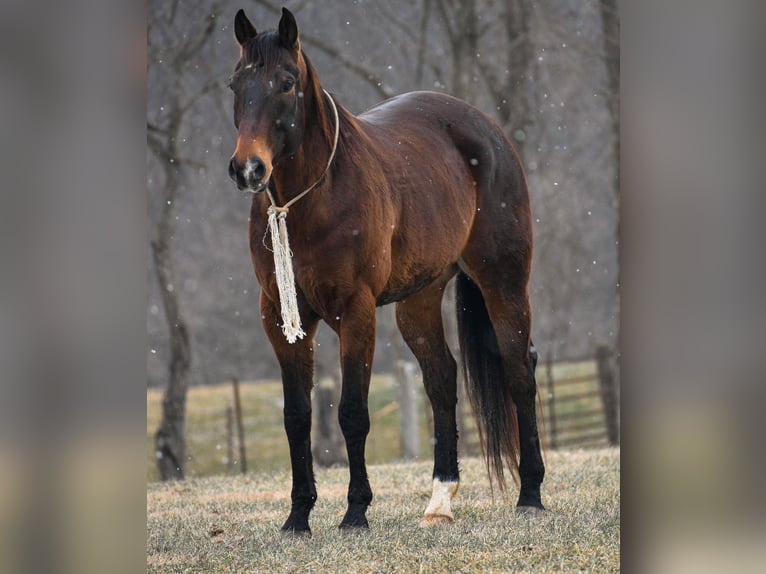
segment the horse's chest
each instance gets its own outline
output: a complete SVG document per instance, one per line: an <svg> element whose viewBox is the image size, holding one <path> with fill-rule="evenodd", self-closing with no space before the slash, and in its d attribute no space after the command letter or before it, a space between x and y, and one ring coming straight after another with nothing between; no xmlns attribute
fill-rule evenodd
<svg viewBox="0 0 766 574"><path fill-rule="evenodd" d="M378 292L385 283L390 263L384 249L375 257L368 245L363 248L355 241L361 234L348 233L350 237L344 240L343 233L336 231L322 234L321 238L309 241L304 237L289 238L293 255L290 261L299 298L323 318L334 317L342 312L345 304L364 286ZM251 235L251 255L256 275L264 295L274 301L280 301L276 278L274 258L269 236L265 241L256 237L258 229L254 229Z"/></svg>
<svg viewBox="0 0 766 574"><path fill-rule="evenodd" d="M406 233L401 228L405 221L396 222L390 217L381 217L382 221L372 226L350 225L348 217L331 229L323 228L321 232L303 227L290 234L290 242L293 255L292 264L299 297L319 315L334 317L341 312L345 304L363 289L370 290L379 306L401 300L419 291L439 277L456 258L452 250L444 247L445 242L434 242L432 234L438 230L439 224L435 222L430 225L410 225ZM251 252L257 278L265 295L275 301L279 300L271 242L264 226L256 224L251 227Z"/></svg>

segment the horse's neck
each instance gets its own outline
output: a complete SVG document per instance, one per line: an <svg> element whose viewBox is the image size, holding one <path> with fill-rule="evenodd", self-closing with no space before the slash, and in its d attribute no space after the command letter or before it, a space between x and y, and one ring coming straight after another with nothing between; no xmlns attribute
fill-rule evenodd
<svg viewBox="0 0 766 574"><path fill-rule="evenodd" d="M316 118L320 117L327 118L329 111L319 89L319 95L312 97L312 101L305 111L305 125L303 140L299 148L294 155L286 159L275 167L273 175L276 191L276 199L279 205L283 205L300 194L321 179L332 153L332 141L334 133L328 134ZM330 177L328 172L317 187L322 188ZM320 190L313 189L302 201ZM336 126L332 123L329 130L334 130ZM326 171L331 172L331 167Z"/></svg>

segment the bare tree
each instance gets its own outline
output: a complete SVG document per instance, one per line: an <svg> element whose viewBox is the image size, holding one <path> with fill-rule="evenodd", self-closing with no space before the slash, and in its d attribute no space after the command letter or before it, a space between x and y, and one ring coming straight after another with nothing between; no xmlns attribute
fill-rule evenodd
<svg viewBox="0 0 766 574"><path fill-rule="evenodd" d="M470 102L475 101L474 94L473 65L478 49L478 41L481 34L475 0L436 0L436 6L447 38L451 53L451 72L450 93L456 97Z"/></svg>
<svg viewBox="0 0 766 574"><path fill-rule="evenodd" d="M617 0L600 0L600 8L604 49L604 57L607 74L607 87L606 94L610 115L615 167L615 177L612 182L615 205L615 209L619 215L620 195L620 184L619 180L620 168L620 107L619 103L620 85L620 26ZM620 378L619 359L620 337L620 322L616 321L615 349L613 367L617 397L617 404L619 404ZM619 317L620 305L620 289L618 284L615 289L614 305L615 309L615 316ZM619 242L620 232L620 222L618 214L615 231L616 239ZM617 413L619 421L619 408Z"/></svg>
<svg viewBox="0 0 766 574"><path fill-rule="evenodd" d="M149 68L161 66L166 88L161 108L147 124L147 137L148 147L158 161L162 174L160 214L154 235L150 243L155 272L162 300L169 336L168 383L163 397L161 424L155 434L155 448L158 470L163 481L184 478L185 446L185 413L191 352L188 327L179 301L179 292L175 269L172 242L175 232L174 210L177 202L184 170L191 166L200 167L200 162L180 156L179 149L185 119L199 99L219 86L221 81L211 80L200 86L189 86L184 67L203 50L214 32L217 4L213 5L206 18L200 19L189 30L188 19L185 34L178 33L179 3L174 1L169 7L152 4L148 37L150 59Z"/></svg>
<svg viewBox="0 0 766 574"><path fill-rule="evenodd" d="M322 52L326 55L334 59L346 69L354 74L372 87L381 97L386 98L392 97L395 94L386 88L376 72L360 64L357 59L347 54L342 50L334 46L323 39L302 31L301 34L301 41L307 45ZM255 0L256 3L261 5L276 15L281 13L281 4L276 3L268 0ZM299 8L295 8L294 13L299 14Z"/></svg>
<svg viewBox="0 0 766 574"><path fill-rule="evenodd" d="M620 127L619 116L620 68L620 27L617 0L600 0L600 11L601 15L604 58L607 71L607 100L612 123L613 143L615 150L615 161L619 175L620 148L619 127ZM615 191L618 192L618 185L615 185Z"/></svg>
<svg viewBox="0 0 766 574"><path fill-rule="evenodd" d="M493 99L498 120L508 136L514 140L522 155L527 130L532 121L530 94L533 90L533 49L530 31L530 7L525 0L503 0L502 13L498 23L502 26L501 33L505 38L502 50L498 50L497 56L505 55L504 65L489 65L496 59L478 58L476 61L487 88Z"/></svg>

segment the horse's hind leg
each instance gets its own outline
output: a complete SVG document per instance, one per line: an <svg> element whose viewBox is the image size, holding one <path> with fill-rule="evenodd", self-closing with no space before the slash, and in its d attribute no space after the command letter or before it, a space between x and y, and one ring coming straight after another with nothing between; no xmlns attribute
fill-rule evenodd
<svg viewBox="0 0 766 574"><path fill-rule="evenodd" d="M457 452L456 401L456 363L450 352L445 339L441 313L441 302L445 285L455 271L451 271L422 291L397 304L396 313L398 326L405 340L421 366L425 388L433 409L435 445L434 450L433 488L432 497L420 525L428 526L452 522L451 500L457 492L459 483Z"/></svg>
<svg viewBox="0 0 766 574"><path fill-rule="evenodd" d="M507 384L511 384L511 395L516 407L520 450L519 475L521 486L516 512L534 512L544 510L540 491L545 472L542 457L537 423L536 404L537 386L534 373L537 360L537 352L531 343L530 334L531 322L529 301L526 287L513 288L503 287L494 289L488 286L483 288L487 307L497 339Z"/></svg>
<svg viewBox="0 0 766 574"><path fill-rule="evenodd" d="M527 285L530 250L524 248L523 238L511 241L496 237L487 237L477 233L474 241L464 253L461 262L461 270L469 277L461 276L458 292L464 294L476 308L467 325L469 332L484 317L492 326L485 336L495 336L477 351L488 364L489 372L499 380L484 380L484 392L490 391L491 400L512 400L513 408L506 404L502 408L504 416L516 416L516 425L504 420L490 420L500 411L485 403L486 415L493 427L488 430L493 465L501 470L503 459L515 467L517 462L507 460L518 456L518 473L520 480L520 492L517 506L519 511L543 510L540 491L545 472L541 453L536 412L536 384L534 371L537 355L530 340L531 314ZM511 434L518 428L518 455L507 438L496 436L496 430L505 426ZM495 229L500 226L485 225L484 229ZM501 389L495 385L507 385Z"/></svg>

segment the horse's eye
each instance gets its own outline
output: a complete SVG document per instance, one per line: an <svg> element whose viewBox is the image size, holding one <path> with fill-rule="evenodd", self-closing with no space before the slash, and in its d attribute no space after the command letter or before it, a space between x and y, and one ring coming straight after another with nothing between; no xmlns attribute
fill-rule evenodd
<svg viewBox="0 0 766 574"><path fill-rule="evenodd" d="M234 90L233 83L233 77L230 77L226 82L226 87L227 87L233 91Z"/></svg>
<svg viewBox="0 0 766 574"><path fill-rule="evenodd" d="M288 78L283 81L283 82L281 86L281 90L283 93L287 93L291 91L294 87L295 81L293 78Z"/></svg>

